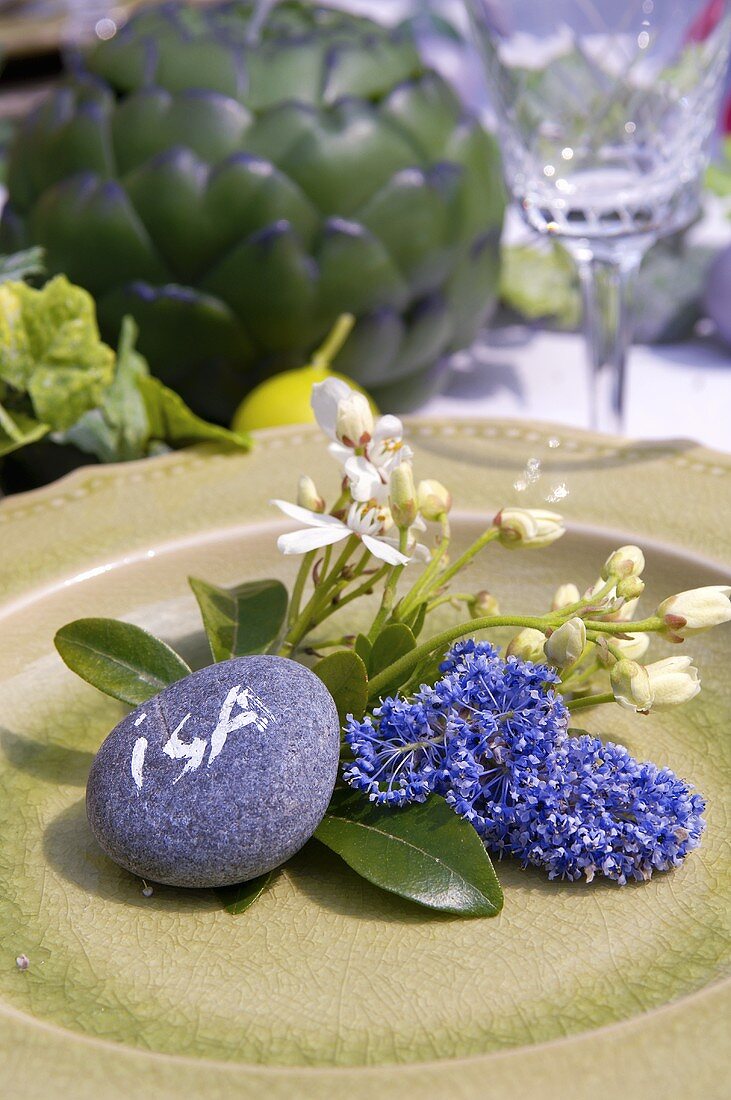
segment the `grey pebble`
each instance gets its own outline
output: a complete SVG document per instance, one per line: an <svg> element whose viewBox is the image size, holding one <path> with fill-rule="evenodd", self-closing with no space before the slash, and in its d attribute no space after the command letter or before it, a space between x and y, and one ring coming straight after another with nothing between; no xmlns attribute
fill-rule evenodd
<svg viewBox="0 0 731 1100"><path fill-rule="evenodd" d="M189 887L216 887L249 880L283 863L309 839L323 817L334 789L340 749L339 723L335 703L323 683L310 670L291 660L267 655L238 658L207 667L168 688L127 716L103 742L89 772L86 796L87 818L98 843L110 858L136 875L160 883Z"/></svg>

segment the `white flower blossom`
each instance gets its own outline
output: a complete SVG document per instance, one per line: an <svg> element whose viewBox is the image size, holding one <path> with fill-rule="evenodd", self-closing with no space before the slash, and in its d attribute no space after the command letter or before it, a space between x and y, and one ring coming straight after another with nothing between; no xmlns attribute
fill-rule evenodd
<svg viewBox="0 0 731 1100"><path fill-rule="evenodd" d="M656 614L665 620L668 627L675 635L682 638L731 620L731 586L715 585L682 592L666 599L658 606Z"/></svg>
<svg viewBox="0 0 731 1100"><path fill-rule="evenodd" d="M581 656L586 645L586 628L582 618L574 617L563 624L552 633L545 641L544 650L547 660L553 665L559 668L565 668L575 663Z"/></svg>
<svg viewBox="0 0 731 1100"><path fill-rule="evenodd" d="M513 656L525 661L536 663L543 663L546 658L544 650L546 639L544 633L534 628L524 628L512 638L506 649L506 657Z"/></svg>
<svg viewBox="0 0 731 1100"><path fill-rule="evenodd" d="M451 493L439 482L432 479L421 480L418 486L417 497L420 511L426 520L435 521L440 519L450 511L452 504Z"/></svg>
<svg viewBox="0 0 731 1100"><path fill-rule="evenodd" d="M502 509L494 518L493 523L499 530L499 541L506 548L538 548L551 544L565 533L562 517L556 513L548 510L511 507Z"/></svg>
<svg viewBox="0 0 731 1100"><path fill-rule="evenodd" d="M617 662L610 671L610 679L613 693L616 701L625 708L640 713L648 713L651 708L654 696L650 684L650 680L647 668L632 660L623 659Z"/></svg>
<svg viewBox="0 0 731 1100"><path fill-rule="evenodd" d="M551 607L551 611L557 611L574 604L579 603L581 598L578 587L572 583L564 583L557 588L554 595Z"/></svg>
<svg viewBox="0 0 731 1100"><path fill-rule="evenodd" d="M277 543L279 550L285 554L301 554L343 541L353 534L357 535L373 556L392 565L405 564L411 559L384 537L393 524L388 508L369 502L363 503L355 502L351 505L344 521L334 516L317 513L286 501L276 499L270 501L289 517L305 525L303 529L279 536Z"/></svg>
<svg viewBox="0 0 731 1100"><path fill-rule="evenodd" d="M701 690L698 669L692 665L692 658L688 656L675 656L658 661L646 666L653 695L653 710L684 703L695 697Z"/></svg>
<svg viewBox="0 0 731 1100"><path fill-rule="evenodd" d="M641 713L647 713L652 709L660 709L685 703L696 696L701 691L698 670L687 655L667 658L643 667L633 660L620 660L612 669L610 677L616 701L625 708Z"/></svg>
<svg viewBox="0 0 731 1100"><path fill-rule="evenodd" d="M620 548L609 555L602 570L602 577L605 581L611 578L620 578L632 576L640 576L645 567L645 558L641 549L634 545L627 545Z"/></svg>
<svg viewBox="0 0 731 1100"><path fill-rule="evenodd" d="M357 458L363 458L370 470L375 471L383 484L387 485L389 475L401 462L413 459L413 452L407 443L403 442L403 425L397 416L380 416L373 424L373 429L368 432L370 438L362 445L352 441L347 443L343 441L343 431L339 434L339 414L341 418L341 429L344 429L346 414L349 418L355 409L359 409L359 415L366 417L361 403L365 398L340 378L326 378L324 382L319 382L312 387L311 404L315 419L331 441L330 452L343 466L353 457L356 449L364 453ZM364 421L347 429L354 431L365 426Z"/></svg>

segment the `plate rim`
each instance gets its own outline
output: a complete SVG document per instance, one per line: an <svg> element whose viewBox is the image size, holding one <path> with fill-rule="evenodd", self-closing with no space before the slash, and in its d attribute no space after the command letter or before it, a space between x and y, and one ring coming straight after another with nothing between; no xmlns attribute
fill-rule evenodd
<svg viewBox="0 0 731 1100"><path fill-rule="evenodd" d="M648 1011L592 1029L538 1043L469 1056L416 1062L345 1066L271 1066L141 1050L62 1027L0 1002L0 1017L31 1031L46 1031L62 1037L66 1044L92 1045L114 1057L124 1056L220 1073L226 1080L235 1078L239 1082L248 1075L313 1081L319 1077L335 1077L349 1083L343 1094L353 1096L352 1079L384 1074L399 1078L401 1092L410 1077L415 1080L424 1072L438 1071L439 1076L455 1067L470 1072L497 1063L504 1065L526 1057L552 1060L555 1054L593 1043L610 1042L628 1032L634 1038L666 1020L679 1037L688 1030L689 1019L676 1020L689 1011L702 1035L719 1010L714 1005L719 996L724 1007L731 1008L731 976ZM80 488L98 492L128 483L130 477L136 485L150 479L163 481L172 472L229 461L246 461L247 456L227 454L214 447L204 446L150 459L104 467L82 467L50 485L0 500L0 533L5 522L22 526L24 518L62 512L65 502L77 499ZM434 435L448 437L475 436L500 441L544 443L555 434L577 442L571 453L587 448L600 460L603 452L632 465L638 447L652 450L664 462L679 460L668 456L679 440L642 443L565 426L523 421L487 421L474 417L448 424L420 417L405 418L416 445ZM682 464L694 474L731 474L731 455L683 440ZM299 439L306 440L319 434L313 425L269 429L255 434L255 440L266 450L273 446L296 446ZM708 1056L704 1050L703 1077L710 1083L726 1068L725 1060ZM12 597L0 596L0 619L18 605ZM666 545L672 549L698 555L681 540ZM731 566L731 546L724 562L713 560L713 565ZM29 600L37 586L37 577L26 586ZM511 1069L511 1080L518 1084L519 1067ZM7 1046L6 1037L0 1038L0 1057ZM234 1095L223 1087L222 1096ZM543 1095L553 1097L549 1086ZM674 1073L667 1080L677 1080Z"/></svg>

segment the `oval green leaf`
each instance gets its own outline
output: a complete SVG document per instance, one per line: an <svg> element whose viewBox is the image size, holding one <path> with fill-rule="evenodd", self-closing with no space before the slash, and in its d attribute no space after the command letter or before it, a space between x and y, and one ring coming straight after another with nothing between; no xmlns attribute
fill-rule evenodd
<svg viewBox="0 0 731 1100"><path fill-rule="evenodd" d="M415 648L416 643L412 631L403 623L392 623L384 628L376 638L371 649L368 666L369 675L374 676Z"/></svg>
<svg viewBox="0 0 731 1100"><path fill-rule="evenodd" d="M189 582L198 603L214 661L219 662L232 658L263 652L278 636L287 611L288 595L285 586L277 580L265 580L245 583L231 589L220 588L202 580L191 577Z"/></svg>
<svg viewBox="0 0 731 1100"><path fill-rule="evenodd" d="M270 871L262 875L245 882L215 889L215 892L224 909L232 915L236 916L246 911L260 896L272 878L274 871Z"/></svg>
<svg viewBox="0 0 731 1100"><path fill-rule="evenodd" d="M416 642L413 632L403 623L392 623L384 628L374 641L368 663L368 673L370 677L374 677L386 669L415 648ZM396 677L384 683L380 693L382 695L394 690L409 676L404 677Z"/></svg>
<svg viewBox="0 0 731 1100"><path fill-rule="evenodd" d="M56 633L54 641L61 658L72 671L102 692L132 706L139 706L167 687L190 674L192 670L175 651L164 642L133 624L107 618L83 618L67 624Z"/></svg>
<svg viewBox="0 0 731 1100"><path fill-rule="evenodd" d="M368 695L368 681L365 664L357 654L350 650L340 650L326 657L315 665L313 670L323 682L330 692L336 704L341 725L345 723L347 717L350 713L357 719L362 718L366 707Z"/></svg>
<svg viewBox="0 0 731 1100"><path fill-rule="evenodd" d="M473 827L456 815L442 798L433 794L426 802L398 809L375 806L355 791L338 790L314 836L339 855L359 874L377 886L430 908L469 917L488 917L496 915L503 906L503 894L489 856Z"/></svg>

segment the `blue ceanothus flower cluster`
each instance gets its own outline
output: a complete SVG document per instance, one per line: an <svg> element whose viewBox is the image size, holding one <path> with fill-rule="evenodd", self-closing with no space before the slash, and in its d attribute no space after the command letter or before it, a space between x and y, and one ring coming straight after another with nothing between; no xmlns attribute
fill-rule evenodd
<svg viewBox="0 0 731 1100"><path fill-rule="evenodd" d="M355 759L345 767L345 779L375 802L396 807L425 800L431 792L441 794L456 812L471 822L490 850L545 869L550 878L588 879L603 875L620 883L649 879L654 871L674 868L699 843L703 827L704 800L668 769L636 761L625 748L587 735L573 736L568 733L569 712L554 686L560 681L554 669L510 657L504 661L490 644L469 640L454 646L441 666L443 677L432 687L423 686L412 699L388 698L364 721L349 720L346 737Z"/></svg>

